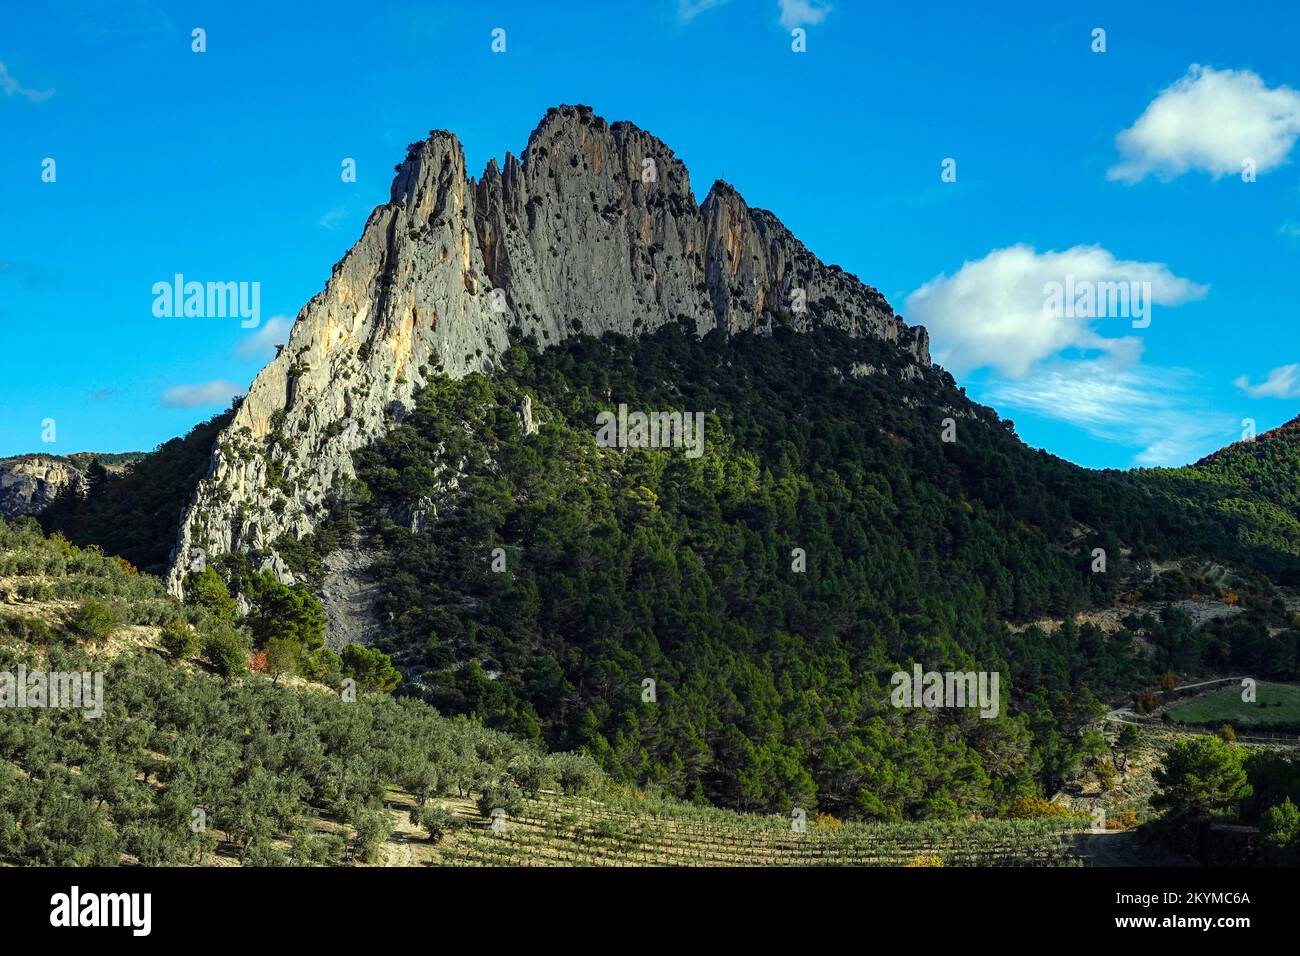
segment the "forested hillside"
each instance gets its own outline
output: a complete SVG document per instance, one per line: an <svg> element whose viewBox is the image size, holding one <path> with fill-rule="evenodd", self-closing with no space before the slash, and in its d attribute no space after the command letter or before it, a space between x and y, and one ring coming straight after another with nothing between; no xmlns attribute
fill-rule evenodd
<svg viewBox="0 0 1300 956"><path fill-rule="evenodd" d="M1153 485L1176 488L1187 498L1201 503L1213 520L1234 529L1240 543L1258 556L1272 554L1276 559L1272 564L1287 583L1300 584L1296 563L1283 557L1300 552L1300 417L1251 440L1235 443L1185 468L1134 473L1135 480L1150 480Z"/></svg>
<svg viewBox="0 0 1300 956"><path fill-rule="evenodd" d="M873 826L847 824L807 807L795 815L755 816L684 803L614 786L584 754L551 753L468 720L442 718L420 701L311 682L283 683L256 640L257 612L231 625L213 591L199 586L185 608L120 560L41 534L31 519L0 525L0 678L6 689L0 716L0 865L82 866L145 865L587 865L1070 865L1079 862L1073 845L1087 818L1059 812L1019 819ZM71 706L49 695L37 705L31 677L84 676L84 696ZM30 695L15 707L11 684L16 674Z"/></svg>
<svg viewBox="0 0 1300 956"><path fill-rule="evenodd" d="M86 468L88 484L85 494L66 494L43 511L38 518L47 532L59 532L77 545L99 545L105 552L122 557L143 571L156 575L165 572L169 555L175 544L181 514L199 479L207 472L215 439L232 414L227 411L195 426L185 437L170 439L153 452L127 461L120 473L110 472L100 461L91 461Z"/></svg>
<svg viewBox="0 0 1300 956"><path fill-rule="evenodd" d="M1251 666L1273 677L1296 676L1296 641L1269 583L1295 581L1300 540L1294 427L1283 428L1181 469L1094 473L1024 446L992 410L971 404L945 373L917 375L890 344L833 332L704 338L670 327L642 339L583 337L544 351L517 344L499 375L435 379L404 423L355 458L359 480L334 497L332 517L307 541L280 540L276 546L306 581L319 585L321 558L343 545L376 557L380 644L408 677L402 692L556 748L591 751L615 779L740 808L774 810L805 803L864 818L906 819L1000 812L1015 796L1052 789L1084 760L1083 727L1109 699L1150 684L1160 672ZM66 497L40 516L44 526L161 573L187 500L228 412L134 463L123 477L100 475L85 497ZM887 705L889 675L912 664L999 672L1009 703L993 721L965 712L901 712ZM1231 590L1246 594L1247 614L1201 627L1180 613L1130 618L1122 631L1006 626L1142 597L1167 600ZM707 412L704 452L597 448L595 415L623 403L632 408ZM231 589L258 603L254 555L220 563ZM338 670L318 646L293 639L293 666L309 675ZM1138 568L1182 558L1202 563L1140 583ZM520 409L527 395L538 430L526 435ZM1247 577L1206 569L1204 562L1223 562ZM642 701L645 680L655 681L655 701Z"/></svg>
<svg viewBox="0 0 1300 956"><path fill-rule="evenodd" d="M384 439L354 456L359 480L335 497L332 517L309 540L275 545L309 581L319 578L321 556L353 542L376 555L384 649L408 675L404 691L556 748L591 751L613 777L739 808L771 810L812 804L846 816L900 819L999 813L1015 798L1048 790L1079 765L1086 723L1100 714L1099 696L1124 694L1179 660L1212 667L1209 641L1176 618L1144 622L1157 637L1154 654L1137 654L1135 632L1105 634L1093 626L1011 631L1006 624L1114 602L1137 563L1199 555L1249 569L1260 588L1297 567L1297 539L1271 519L1276 505L1264 490L1214 487L1197 473L1094 473L1025 447L992 411L969 403L944 373L911 374L892 345L833 332L695 338L671 326L643 339L580 338L542 352L519 344L495 377L440 378L419 394L417 408ZM968 710L900 711L888 705L888 675L917 661L927 668L1000 672L1008 704L994 720ZM705 451L598 448L595 416L622 403L633 409L707 412ZM526 396L538 428L530 435L520 411ZM1294 638L1276 666L1294 669ZM226 564L237 585L243 561Z"/></svg>

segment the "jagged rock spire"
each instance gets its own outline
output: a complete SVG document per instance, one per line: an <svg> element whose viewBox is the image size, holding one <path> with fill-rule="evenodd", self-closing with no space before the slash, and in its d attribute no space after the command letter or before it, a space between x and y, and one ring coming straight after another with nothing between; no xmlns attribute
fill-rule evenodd
<svg viewBox="0 0 1300 956"><path fill-rule="evenodd" d="M334 484L353 475L350 452L382 435L410 407L414 390L434 373L491 372L515 325L547 346L578 332L636 334L681 321L697 330L766 331L781 323L802 331L820 323L896 342L924 367L930 365L925 329L907 327L879 293L836 267L824 265L769 212L750 208L733 188L719 180L697 206L686 167L662 141L627 122L609 124L584 106L552 108L531 136L520 160L508 153L501 168L493 159L478 182L468 177L460 141L444 130L410 146L393 179L389 202L373 211L357 244L336 265L326 287L301 310L285 348L257 377L213 452L212 463L183 518L167 586L177 594L192 554L200 550L206 559L234 550L269 550L279 535L310 533ZM287 579L289 569L271 552L266 563Z"/></svg>

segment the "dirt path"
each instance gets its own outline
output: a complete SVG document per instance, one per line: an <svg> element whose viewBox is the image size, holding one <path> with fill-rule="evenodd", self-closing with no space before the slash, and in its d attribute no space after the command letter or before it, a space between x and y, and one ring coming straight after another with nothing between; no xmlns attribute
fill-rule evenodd
<svg viewBox="0 0 1300 956"><path fill-rule="evenodd" d="M1146 721L1125 719L1125 714L1131 717L1135 716L1132 705L1128 704L1108 711L1104 719L1109 721L1135 724L1141 726L1147 723ZM1213 679L1194 683L1177 686L1173 688L1174 692L1208 686L1219 683L1234 682L1239 682L1247 678L1239 676Z"/></svg>

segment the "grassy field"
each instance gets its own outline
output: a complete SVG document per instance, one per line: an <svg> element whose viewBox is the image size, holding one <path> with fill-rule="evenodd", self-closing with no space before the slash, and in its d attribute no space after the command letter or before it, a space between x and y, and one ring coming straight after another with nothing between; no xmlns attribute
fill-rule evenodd
<svg viewBox="0 0 1300 956"><path fill-rule="evenodd" d="M1300 688L1289 685L1262 682L1257 685L1256 701L1249 703L1242 701L1242 689L1235 685L1176 704L1169 709L1169 716L1175 723L1202 725L1227 723L1239 728L1300 727Z"/></svg>

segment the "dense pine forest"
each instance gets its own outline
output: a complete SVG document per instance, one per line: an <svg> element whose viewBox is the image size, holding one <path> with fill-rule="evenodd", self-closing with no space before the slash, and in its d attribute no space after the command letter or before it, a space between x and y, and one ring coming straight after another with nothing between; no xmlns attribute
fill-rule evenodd
<svg viewBox="0 0 1300 956"><path fill-rule="evenodd" d="M1261 644L1268 623L1287 623L1269 583L1295 576L1300 529L1293 504L1273 494L1271 458L1248 455L1179 471L1091 472L1022 445L1011 423L966 400L945 372L913 376L889 344L834 333L693 337L671 327L639 340L580 338L541 352L521 342L499 376L433 379L404 423L355 457L358 480L335 498L332 517L307 541L277 543L299 574L313 581L322 555L350 543L378 556L380 643L407 676L401 692L555 748L589 751L615 779L739 808L765 811L812 804L849 817L892 820L999 813L1019 797L1049 790L1079 766L1089 744L1082 729L1105 709L1100 700L1122 696L1172 668L1199 670L1257 661L1277 676L1297 676L1295 629ZM1109 635L1090 625L1019 629L1008 625L1116 602L1138 565L1193 556L1232 564L1254 611L1222 634L1196 628L1173 609ZM917 662L931 669L998 671L1010 701L995 720L966 711L900 711L888 705L888 675ZM679 450L600 448L594 440L597 414L623 404L635 409L706 412L704 455L692 459ZM1145 596L1173 600L1227 586L1179 571L1158 576ZM248 562L231 560L226 569L237 590ZM527 435L520 409L526 396L538 429Z"/></svg>

